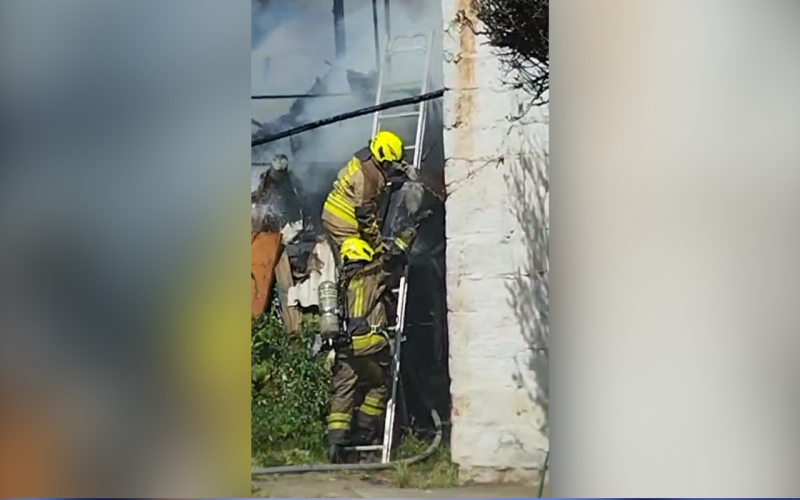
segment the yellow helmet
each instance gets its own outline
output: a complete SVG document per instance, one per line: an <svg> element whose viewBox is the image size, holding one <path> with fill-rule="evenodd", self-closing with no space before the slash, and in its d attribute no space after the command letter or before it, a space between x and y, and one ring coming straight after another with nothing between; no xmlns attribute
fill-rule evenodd
<svg viewBox="0 0 800 500"><path fill-rule="evenodd" d="M371 142L369 148L372 154L379 162L396 161L401 161L404 156L404 146L402 141L398 135L389 131L382 130L378 132Z"/></svg>
<svg viewBox="0 0 800 500"><path fill-rule="evenodd" d="M342 261L348 260L355 261L372 261L375 251L367 242L357 237L348 237L342 244L340 251L340 256Z"/></svg>

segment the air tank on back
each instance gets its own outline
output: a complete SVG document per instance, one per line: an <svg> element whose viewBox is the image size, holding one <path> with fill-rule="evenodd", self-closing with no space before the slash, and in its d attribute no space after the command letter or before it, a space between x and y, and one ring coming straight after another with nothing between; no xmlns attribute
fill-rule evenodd
<svg viewBox="0 0 800 500"><path fill-rule="evenodd" d="M338 295L336 285L330 281L325 281L319 284L318 292L320 315L319 319L320 333L323 338L334 338L339 332L338 299Z"/></svg>

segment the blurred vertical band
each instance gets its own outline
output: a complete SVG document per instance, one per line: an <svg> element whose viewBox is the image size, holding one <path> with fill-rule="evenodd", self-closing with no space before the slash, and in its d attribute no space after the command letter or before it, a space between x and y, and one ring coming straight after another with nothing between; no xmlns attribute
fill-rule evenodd
<svg viewBox="0 0 800 500"><path fill-rule="evenodd" d="M788 1L724 0L686 0L585 2L570 0L552 3L552 214L551 389L551 495L558 497L795 497L799 496L797 423L800 416L797 320L800 266L797 215L800 211L800 29L800 4Z"/></svg>
<svg viewBox="0 0 800 500"><path fill-rule="evenodd" d="M250 252L245 239L241 235L247 231L249 219L242 216L243 210L249 210L249 206L240 202L247 197L243 196L240 200L230 201L230 207L216 223L209 226L207 249L190 256L191 261L186 279L178 297L178 323L175 328L181 333L176 346L176 365L183 368L177 375L183 382L194 415L199 423L198 432L207 429L201 436L216 456L210 463L219 469L215 472L227 481L221 493L243 497L250 495L250 333L249 316L246 311L249 288L246 283Z"/></svg>
<svg viewBox="0 0 800 500"><path fill-rule="evenodd" d="M247 497L250 493L250 414L246 228L248 219L250 79L250 11L247 0L105 2L101 0L11 0L0 3L0 290L0 497Z"/></svg>

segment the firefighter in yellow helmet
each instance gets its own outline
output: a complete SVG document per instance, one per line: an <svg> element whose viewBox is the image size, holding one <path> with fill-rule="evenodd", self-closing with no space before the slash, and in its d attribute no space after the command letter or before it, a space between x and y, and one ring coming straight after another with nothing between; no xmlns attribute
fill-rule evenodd
<svg viewBox="0 0 800 500"><path fill-rule="evenodd" d="M350 445L377 444L382 436L380 432L388 392L389 370L391 356L386 335L387 319L382 298L385 288L385 264L382 258L385 247L381 240L381 223L379 211L387 188L387 179L408 171L404 162L404 144L397 135L388 131L380 131L366 147L358 152L339 173L325 202L322 217L323 225L341 260L337 286L347 327L336 346L331 378L332 394L328 423L329 457L334 463L344 460L343 447ZM367 389L360 406L355 408L357 386Z"/></svg>
<svg viewBox="0 0 800 500"><path fill-rule="evenodd" d="M402 140L395 134L389 131L380 131L372 140L367 148L360 149L339 173L325 202L322 217L323 225L337 247L341 246L347 238L355 236L363 239L374 248L380 247L380 223L378 219L378 205L387 185L387 174L397 171L399 166L404 164L404 146Z"/></svg>

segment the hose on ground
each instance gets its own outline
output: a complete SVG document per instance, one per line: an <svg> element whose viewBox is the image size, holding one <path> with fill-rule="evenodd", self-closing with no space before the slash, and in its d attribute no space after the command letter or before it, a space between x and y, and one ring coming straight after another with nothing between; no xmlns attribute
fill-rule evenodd
<svg viewBox="0 0 800 500"><path fill-rule="evenodd" d="M418 455L408 458L387 463L365 464L316 464L292 466L283 466L263 468L259 467L255 467L251 468L251 475L289 474L296 473L321 472L347 471L362 470L381 470L393 468L399 465L409 465L420 462L430 457L442 441L442 425L440 417L435 409L431 409L431 415L436 429L436 433L432 442L427 449Z"/></svg>

